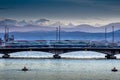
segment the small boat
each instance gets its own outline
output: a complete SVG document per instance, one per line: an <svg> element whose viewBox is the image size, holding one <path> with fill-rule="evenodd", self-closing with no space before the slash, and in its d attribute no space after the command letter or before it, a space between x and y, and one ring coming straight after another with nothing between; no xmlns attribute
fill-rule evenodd
<svg viewBox="0 0 120 80"><path fill-rule="evenodd" d="M29 70L25 67L21 69L23 70L21 71L27 71Z"/></svg>
<svg viewBox="0 0 120 80"><path fill-rule="evenodd" d="M113 72L117 72L118 70L114 67L114 68L110 70Z"/></svg>

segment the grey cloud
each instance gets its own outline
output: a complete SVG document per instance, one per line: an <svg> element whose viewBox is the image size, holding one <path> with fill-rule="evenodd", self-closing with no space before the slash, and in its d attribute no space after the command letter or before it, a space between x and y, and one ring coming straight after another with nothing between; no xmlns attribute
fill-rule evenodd
<svg viewBox="0 0 120 80"><path fill-rule="evenodd" d="M51 20L45 19L40 19L35 22L37 23L42 23L49 22Z"/></svg>

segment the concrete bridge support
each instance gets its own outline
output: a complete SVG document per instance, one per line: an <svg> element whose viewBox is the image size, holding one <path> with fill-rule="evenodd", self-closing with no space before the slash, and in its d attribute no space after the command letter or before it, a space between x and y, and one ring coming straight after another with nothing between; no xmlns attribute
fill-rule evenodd
<svg viewBox="0 0 120 80"><path fill-rule="evenodd" d="M108 59L116 59L116 58L115 54L119 51L116 51L112 50L108 55L107 53L105 57Z"/></svg>
<svg viewBox="0 0 120 80"><path fill-rule="evenodd" d="M62 57L58 54L62 54L64 52L61 50L54 50L53 54L54 52L53 58L56 59L60 59Z"/></svg>
<svg viewBox="0 0 120 80"><path fill-rule="evenodd" d="M53 57L55 59L60 59L62 57L58 54L54 54Z"/></svg>
<svg viewBox="0 0 120 80"><path fill-rule="evenodd" d="M1 57L4 58L10 58L10 55L9 54L5 54Z"/></svg>
<svg viewBox="0 0 120 80"><path fill-rule="evenodd" d="M116 59L116 56L108 54L107 53L105 57L108 59Z"/></svg>

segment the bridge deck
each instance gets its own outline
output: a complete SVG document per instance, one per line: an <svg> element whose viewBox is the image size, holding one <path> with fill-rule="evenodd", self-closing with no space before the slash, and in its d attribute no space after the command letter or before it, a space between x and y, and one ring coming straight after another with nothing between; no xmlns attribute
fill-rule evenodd
<svg viewBox="0 0 120 80"><path fill-rule="evenodd" d="M92 48L88 47L84 48L80 47L53 47L55 48L51 47L43 47L41 48L0 48L0 53L4 54L7 53L19 52L24 51L36 51L49 52L55 52L55 51L59 52L59 51L63 53L65 52L78 51L91 51L104 52L108 51L109 52L113 52L113 53L117 51L118 52L120 52L120 48Z"/></svg>

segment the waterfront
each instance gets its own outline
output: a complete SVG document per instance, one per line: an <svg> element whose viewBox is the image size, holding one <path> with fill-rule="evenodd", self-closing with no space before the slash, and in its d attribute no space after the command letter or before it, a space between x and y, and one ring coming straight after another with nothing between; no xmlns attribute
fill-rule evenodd
<svg viewBox="0 0 120 80"><path fill-rule="evenodd" d="M115 60L99 59L98 60L94 59L80 59L76 58L78 59L0 59L0 80L120 80L120 61L119 60ZM30 71L25 72L21 71L21 70L25 65L29 70ZM111 69L114 67L116 67L119 71L117 72L111 72ZM96 56L95 54L94 56Z"/></svg>

